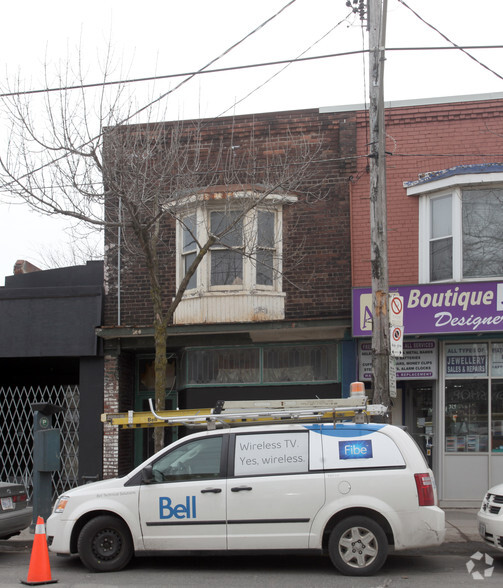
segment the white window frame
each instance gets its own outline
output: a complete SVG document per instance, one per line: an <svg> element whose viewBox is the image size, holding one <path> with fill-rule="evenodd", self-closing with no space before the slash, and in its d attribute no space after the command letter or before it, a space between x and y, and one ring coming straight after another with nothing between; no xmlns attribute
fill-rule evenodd
<svg viewBox="0 0 503 588"><path fill-rule="evenodd" d="M211 249L204 257L197 270L197 285L193 288L185 290L184 296L201 296L212 293L223 293L282 292L282 265L283 221L282 216L284 203L291 203L297 200L296 196L271 194L264 198L263 206L259 204L247 211L243 219L244 242L245 252L243 259L243 283L234 285L211 285ZM257 214L260 210L274 213L275 217L274 231L275 235L275 247L272 285L257 284L255 262L246 253L247 244L250 240L250 235L258 235ZM227 206L223 206L217 198L213 201L195 196L190 196L177 203L177 206L184 206L186 212L181 219L196 214L197 236L199 243L203 244L207 241L211 212L222 210L233 210ZM177 284L177 289L185 275L183 248L183 226L182 222L177 222L176 236L177 242L176 270ZM247 193L238 195L240 199L247 198ZM237 210L241 209L236 205Z"/></svg>
<svg viewBox="0 0 503 588"><path fill-rule="evenodd" d="M431 224L431 200L451 194L452 244L453 269L451 278L447 280L440 280L434 283L451 282L461 282L494 281L495 276L485 277L464 278L462 274L462 188L480 188L491 187L503 189L503 172L482 174L461 174L422 184L413 185L407 189L407 196L420 196L419 203L419 283L430 283L430 246Z"/></svg>

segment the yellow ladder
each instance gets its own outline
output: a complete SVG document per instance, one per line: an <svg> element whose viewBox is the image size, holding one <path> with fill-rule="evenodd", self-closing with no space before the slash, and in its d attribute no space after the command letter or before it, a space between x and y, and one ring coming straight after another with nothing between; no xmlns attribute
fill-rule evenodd
<svg viewBox="0 0 503 588"><path fill-rule="evenodd" d="M149 401L151 410L144 412L129 411L118 413L105 413L101 415L101 421L126 429L165 426L204 425L214 429L217 425L229 426L234 425L284 423L288 421L303 422L313 422L354 418L360 422L377 415L384 416L388 409L382 405L368 405L366 396L354 396L348 398L324 399L276 400L242 401L220 401L215 408L168 410L155 411L151 398Z"/></svg>

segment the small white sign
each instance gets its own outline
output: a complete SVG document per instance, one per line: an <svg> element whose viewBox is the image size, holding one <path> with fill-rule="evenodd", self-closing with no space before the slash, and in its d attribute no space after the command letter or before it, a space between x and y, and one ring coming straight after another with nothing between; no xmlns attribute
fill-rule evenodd
<svg viewBox="0 0 503 588"><path fill-rule="evenodd" d="M390 355L389 362L389 394L390 398L397 398L396 377L397 370L396 365L396 358Z"/></svg>
<svg viewBox="0 0 503 588"><path fill-rule="evenodd" d="M309 446L307 431L303 432L260 434L245 434L236 436L235 457L235 475L257 475L299 473L308 472L308 462Z"/></svg>
<svg viewBox="0 0 503 588"><path fill-rule="evenodd" d="M401 326L404 324L403 319L404 299L401 295L394 293L389 293L389 309L390 325L395 326Z"/></svg>

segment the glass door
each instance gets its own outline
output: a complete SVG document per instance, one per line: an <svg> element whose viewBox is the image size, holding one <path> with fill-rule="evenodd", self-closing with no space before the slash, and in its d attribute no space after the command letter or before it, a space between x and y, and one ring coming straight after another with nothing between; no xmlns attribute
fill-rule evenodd
<svg viewBox="0 0 503 588"><path fill-rule="evenodd" d="M404 412L404 423L407 429L423 452L430 468L433 469L433 449L435 441L433 410L433 384L430 382L420 382L412 381L405 384Z"/></svg>

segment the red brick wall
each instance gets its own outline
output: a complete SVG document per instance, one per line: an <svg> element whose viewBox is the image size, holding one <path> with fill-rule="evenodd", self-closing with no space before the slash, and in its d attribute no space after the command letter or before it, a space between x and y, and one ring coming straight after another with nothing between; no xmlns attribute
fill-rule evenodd
<svg viewBox="0 0 503 588"><path fill-rule="evenodd" d="M335 317L349 317L351 309L350 300L351 279L350 268L350 256L349 177L354 175L356 168L353 157L356 149L356 123L354 113L321 114L316 110L299 111L231 117L202 122L202 145L214 145L219 142L229 152L230 145L246 145L253 138L257 160L263 165L265 160L266 142L272 137L290 137L286 142L316 144L321 138L322 148L310 168L297 204L284 207L283 231L284 285L287 319ZM152 313L149 295L149 282L142 257L132 257L122 249L121 270L121 325L126 326L146 326L152 324ZM106 234L105 275L105 326L117 325L117 232L110 229ZM175 280L174 237L173 226L165 226L164 231L168 246L161 250L162 284L164 291L174 295ZM303 197L310 189L316 196Z"/></svg>
<svg viewBox="0 0 503 588"><path fill-rule="evenodd" d="M422 105L411 107L389 108L386 112L386 150L392 154L387 156L388 255L389 263L389 280L391 285L418 283L418 199L414 196L407 196L402 182L417 180L418 174L467 164L502 162L503 155L503 100L482 100L435 105ZM365 113L360 112L358 117L357 152L361 157L358 161L358 172L351 187L352 280L354 287L371 286L370 259L369 177L365 155L368 151L368 133Z"/></svg>

